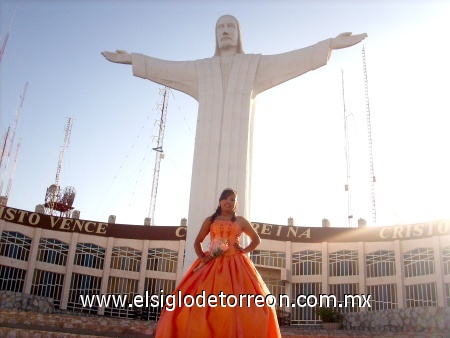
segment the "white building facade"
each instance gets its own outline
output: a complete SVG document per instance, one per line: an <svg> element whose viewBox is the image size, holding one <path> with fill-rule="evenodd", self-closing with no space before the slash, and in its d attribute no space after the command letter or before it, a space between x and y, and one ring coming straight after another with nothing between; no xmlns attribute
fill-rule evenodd
<svg viewBox="0 0 450 338"><path fill-rule="evenodd" d="M321 295L333 295L340 312L344 313L415 307L450 307L450 220L425 223L397 226L348 228L320 227L300 227L259 223L251 223L262 239L262 243L250 256L272 294L288 303L278 303L278 313L289 319L290 325L321 324L316 308L305 305L307 295L309 305L314 297L319 300ZM56 309L115 317L157 320L161 310L160 306L134 306L131 301L135 296L169 295L182 276L187 228L183 226L164 227L154 226L124 225L58 217L0 206L0 289L43 297L53 298ZM91 307L82 303L81 297L95 295L128 295L123 305L110 303L106 306L94 302ZM345 301L345 295L359 296L363 301L359 306Z"/></svg>

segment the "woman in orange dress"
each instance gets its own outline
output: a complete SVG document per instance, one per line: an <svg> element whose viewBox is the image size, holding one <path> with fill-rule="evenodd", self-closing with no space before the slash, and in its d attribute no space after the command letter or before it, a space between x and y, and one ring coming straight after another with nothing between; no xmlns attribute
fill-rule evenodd
<svg viewBox="0 0 450 338"><path fill-rule="evenodd" d="M254 250L260 243L260 238L251 225L244 217L236 216L237 200L237 193L232 189L225 189L219 199L219 205L215 213L211 216L206 218L194 243L194 247L198 258L189 269L173 293L174 301L162 311L158 324L155 338L193 337L198 338L246 338L250 337L261 338L281 337L274 305L270 306L273 297L265 297L270 293L252 262L246 254ZM244 232L251 240L246 249L240 246L240 236ZM210 235L210 249L207 253L202 250L201 244L208 234Z"/></svg>

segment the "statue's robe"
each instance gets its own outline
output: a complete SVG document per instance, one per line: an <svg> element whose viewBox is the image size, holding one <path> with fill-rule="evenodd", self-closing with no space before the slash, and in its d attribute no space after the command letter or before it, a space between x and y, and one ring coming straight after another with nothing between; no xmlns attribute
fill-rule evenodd
<svg viewBox="0 0 450 338"><path fill-rule="evenodd" d="M254 100L258 94L288 80L325 65L330 55L330 38L309 47L277 55L238 54L192 61L172 61L162 60L140 54L132 54L132 67L134 75L186 93L199 102L189 206L188 226L184 267L184 272L193 263L196 257L193 245L195 239L205 218L213 213L217 207L220 194L226 188L234 188L238 193L239 214L249 220L250 208L252 143L254 106Z"/></svg>

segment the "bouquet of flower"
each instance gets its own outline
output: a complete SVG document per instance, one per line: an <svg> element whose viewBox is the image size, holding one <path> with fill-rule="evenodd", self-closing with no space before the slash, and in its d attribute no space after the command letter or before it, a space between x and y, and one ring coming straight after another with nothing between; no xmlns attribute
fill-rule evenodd
<svg viewBox="0 0 450 338"><path fill-rule="evenodd" d="M228 239L214 239L210 244L209 256L213 258L213 259L217 258L223 254L223 253L229 249ZM202 264L193 270L193 272L195 272L207 264L203 263Z"/></svg>

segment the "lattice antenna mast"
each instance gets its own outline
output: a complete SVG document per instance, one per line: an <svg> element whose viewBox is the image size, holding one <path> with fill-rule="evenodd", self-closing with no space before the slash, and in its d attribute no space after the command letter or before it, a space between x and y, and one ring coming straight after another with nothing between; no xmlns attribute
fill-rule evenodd
<svg viewBox="0 0 450 338"><path fill-rule="evenodd" d="M64 143L60 152L57 169L55 180L55 186L59 188L59 181L61 169L65 150L68 146L69 144L72 127L73 119L69 117L65 128L65 134Z"/></svg>
<svg viewBox="0 0 450 338"><path fill-rule="evenodd" d="M366 107L367 125L368 133L368 139L369 161L371 191L372 216L373 222L376 222L376 214L375 193L375 185L376 179L374 171L374 165L372 149L372 138L371 125L370 110L368 88L368 82L366 64L365 49L363 45L362 52L363 63L364 73L365 93Z"/></svg>
<svg viewBox="0 0 450 338"><path fill-rule="evenodd" d="M2 167L3 159L3 154L4 154L6 149L7 143L9 136L11 127L8 127L7 132L6 132L3 140L3 144L2 147L0 151L0 168Z"/></svg>
<svg viewBox="0 0 450 338"><path fill-rule="evenodd" d="M16 112L16 116L15 125L12 131L9 146L6 153L2 155L2 163L3 161L3 155L6 155L6 161L3 167L2 178L0 184L0 194L3 190L3 187L7 169L9 163L9 159L11 154L16 132L22 109L27 89L28 83L29 82L26 82L23 94L22 93L20 104L18 109Z"/></svg>
<svg viewBox="0 0 450 338"><path fill-rule="evenodd" d="M60 213L60 217L71 217L72 210L74 209L72 205L74 201L76 193L75 189L72 187L67 187L62 191L59 186L59 181L61 169L65 151L69 144L73 122L73 118L69 117L65 127L65 131L64 144L62 145L59 157L56 175L55 180L55 184L50 185L46 192L44 207L45 207L45 213L50 215L54 215L58 212Z"/></svg>
<svg viewBox="0 0 450 338"><path fill-rule="evenodd" d="M348 132L348 119L349 115L347 115L345 102L344 83L344 73L341 68L342 80L342 93L343 101L344 123L345 145L346 169L347 175L347 179L345 187L345 191L347 192L347 199L348 219L348 223L349 227L352 227L352 221L353 217L352 212L351 189L350 184L350 152Z"/></svg>
<svg viewBox="0 0 450 338"><path fill-rule="evenodd" d="M164 89L160 89L160 95L162 95L162 103L157 106L161 109L161 118L159 122L159 131L157 143L157 147L152 149L156 151L156 154L154 172L152 186L152 190L150 204L149 212L150 224L154 226L154 216L156 201L160 169L160 163L162 158L164 158L163 147L163 143L167 111L169 88L167 87L162 88Z"/></svg>
<svg viewBox="0 0 450 338"><path fill-rule="evenodd" d="M13 16L10 23L8 30L4 38L0 51L0 64L4 53L9 36L9 35L12 25L15 15L17 7L17 4L16 7L14 11Z"/></svg>
<svg viewBox="0 0 450 338"><path fill-rule="evenodd" d="M12 185L13 180L15 175L15 172L17 164L18 157L21 145L20 140L18 144L17 143L16 153L14 159L13 165L11 170L10 177L8 182L5 196L8 197L10 196L10 193Z"/></svg>

